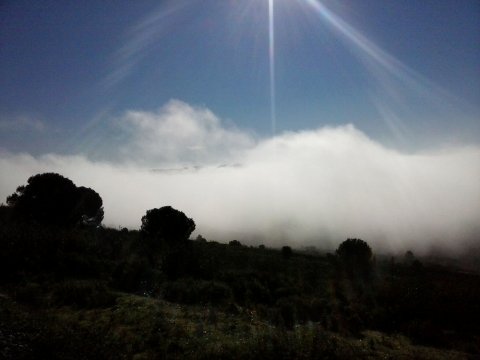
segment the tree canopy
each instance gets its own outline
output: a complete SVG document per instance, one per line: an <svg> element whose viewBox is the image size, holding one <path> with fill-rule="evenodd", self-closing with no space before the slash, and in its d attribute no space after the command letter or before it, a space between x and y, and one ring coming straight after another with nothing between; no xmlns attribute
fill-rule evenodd
<svg viewBox="0 0 480 360"><path fill-rule="evenodd" d="M142 218L141 232L151 236L157 236L165 240L170 243L173 242L187 240L192 232L195 230L195 223L192 219L187 217L184 213L169 206L164 206L164 207L147 210L146 214Z"/></svg>
<svg viewBox="0 0 480 360"><path fill-rule="evenodd" d="M336 251L336 253L342 263L351 276L355 273L363 277L367 277L370 275L372 263L372 251L369 245L364 241L360 239L348 239L341 243Z"/></svg>
<svg viewBox="0 0 480 360"><path fill-rule="evenodd" d="M32 176L29 178L26 185L19 186L13 194L7 197L7 204L12 210L13 218L18 220L31 221L48 225L65 226L72 226L78 224L99 225L103 219L103 201L99 194L90 188L82 187L77 187L71 180L56 173L45 173Z"/></svg>
<svg viewBox="0 0 480 360"><path fill-rule="evenodd" d="M292 248L289 246L283 246L281 249L282 256L286 259L290 259L292 257L293 253Z"/></svg>

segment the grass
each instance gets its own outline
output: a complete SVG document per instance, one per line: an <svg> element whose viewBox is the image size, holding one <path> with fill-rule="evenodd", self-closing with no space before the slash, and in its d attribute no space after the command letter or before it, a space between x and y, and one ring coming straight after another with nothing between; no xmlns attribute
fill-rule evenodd
<svg viewBox="0 0 480 360"><path fill-rule="evenodd" d="M95 357L109 359L310 359L469 359L469 355L459 352L414 345L404 336L387 334L375 331L363 331L360 337L347 337L326 330L316 323L297 325L291 330L265 322L253 311L247 308L236 309L235 314L226 307L175 304L162 300L117 292L115 303L109 307L86 309L70 305L49 307L41 311L34 310L30 305L20 304L7 297L0 298L1 308L0 339L2 359L31 359L38 358L61 359L87 359Z"/></svg>

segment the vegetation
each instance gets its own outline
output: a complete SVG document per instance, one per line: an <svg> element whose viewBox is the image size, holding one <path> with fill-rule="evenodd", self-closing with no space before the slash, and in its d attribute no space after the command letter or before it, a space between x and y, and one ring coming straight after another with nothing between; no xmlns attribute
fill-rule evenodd
<svg viewBox="0 0 480 360"><path fill-rule="evenodd" d="M141 231L150 236L156 236L168 242L183 241L187 240L191 234L195 229L195 224L193 220L187 217L184 213L169 206L165 206L158 209L152 209L147 211L145 216L142 217L142 222Z"/></svg>
<svg viewBox="0 0 480 360"><path fill-rule="evenodd" d="M7 198L7 203L11 211L11 215L14 220L20 220L28 222L37 222L44 225L65 226L72 226L81 223L98 226L103 219L103 215L102 200L98 193L89 188L82 187L78 187L70 180L56 173L45 173L33 176L29 178L26 186L19 186L15 192Z"/></svg>
<svg viewBox="0 0 480 360"><path fill-rule="evenodd" d="M372 258L373 255L370 246L364 241L360 239L347 239L346 241L342 242L336 251L339 261L350 277L357 277L365 280L369 278L372 274L373 267Z"/></svg>
<svg viewBox="0 0 480 360"><path fill-rule="evenodd" d="M335 254L323 254L316 251L298 251L286 246L280 249L246 246L235 240L222 244L208 240L199 235L196 240L187 240L196 224L183 213L170 207L149 210L143 218L141 231L87 226L70 221L44 224L36 217L11 217L19 199L0 208L0 359L160 359L164 358L215 359L317 359L321 358L358 359L387 358L452 359L474 358L480 356L480 275L447 267L423 263L410 252L398 258L374 257L370 246L361 239L349 239L340 244ZM66 189L74 189L69 182L54 176ZM18 197L30 192L20 189Z"/></svg>

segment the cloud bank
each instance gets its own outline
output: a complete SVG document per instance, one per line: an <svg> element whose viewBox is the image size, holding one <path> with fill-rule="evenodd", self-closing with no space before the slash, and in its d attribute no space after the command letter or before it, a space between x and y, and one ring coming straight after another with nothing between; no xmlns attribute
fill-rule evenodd
<svg viewBox="0 0 480 360"><path fill-rule="evenodd" d="M480 231L480 146L470 146L442 149L427 152L407 153L388 148L369 138L351 125L282 134L269 139L257 140L249 133L226 127L209 109L194 107L174 100L155 113L129 112L119 120L126 139L118 151L126 156L124 160L94 161L82 155L72 156L53 154L36 157L26 154L0 153L0 197L2 201L30 176L39 172L54 171L69 177L77 184L94 188L104 199L105 223L110 226L139 227L141 217L147 209L169 205L181 210L194 219L197 225L197 231L207 238L223 242L235 239L252 244L305 246L314 245L320 248L332 248L348 237L359 237L369 242L378 251L414 249L421 252L433 247L457 250L478 240Z"/></svg>
<svg viewBox="0 0 480 360"><path fill-rule="evenodd" d="M166 166L174 167L180 164L189 165L199 165L220 163L226 161L231 161L241 155L241 153L254 145L254 140L252 135L237 129L233 126L225 127L219 118L208 109L203 107L193 107L183 102L176 100L171 100L157 112L129 111L120 119L118 124L123 134L122 141L115 146L119 149L119 160L132 162L136 164Z"/></svg>

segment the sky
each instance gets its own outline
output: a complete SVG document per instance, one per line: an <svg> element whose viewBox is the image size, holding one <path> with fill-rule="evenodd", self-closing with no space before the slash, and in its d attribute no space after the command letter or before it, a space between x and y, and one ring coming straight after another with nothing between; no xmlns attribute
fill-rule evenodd
<svg viewBox="0 0 480 360"><path fill-rule="evenodd" d="M175 205L197 220L198 232L224 242L234 237L250 242L331 245L346 237L364 237L385 248L452 246L478 241L480 213L480 3L475 0L380 1L326 0L209 0L73 2L15 0L0 3L0 195L2 200L36 172L56 171L98 191L104 199L107 225L137 227L146 208Z"/></svg>

